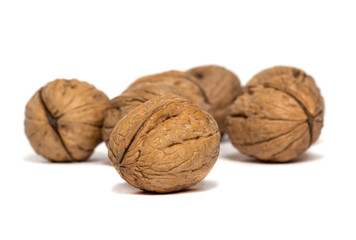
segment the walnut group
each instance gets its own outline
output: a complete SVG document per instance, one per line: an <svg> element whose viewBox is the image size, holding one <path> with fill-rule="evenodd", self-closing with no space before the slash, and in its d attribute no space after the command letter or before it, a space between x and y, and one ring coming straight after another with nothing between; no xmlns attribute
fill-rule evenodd
<svg viewBox="0 0 356 240"><path fill-rule="evenodd" d="M175 192L191 187L204 179L217 161L220 145L220 136L224 133L228 135L232 143L240 152L263 161L284 162L291 161L308 149L319 137L323 126L324 108L324 100L313 78L300 69L280 66L267 69L258 73L242 88L238 77L231 71L219 66L211 65L193 68L186 71L169 71L142 77L133 82L123 93L110 100L104 93L88 83L76 80L57 79L40 88L27 103L25 114L25 133L33 149L39 154L53 162L64 162L83 161L89 158L97 145L103 141L107 144L110 162L124 180L133 186L143 190L161 193Z"/></svg>

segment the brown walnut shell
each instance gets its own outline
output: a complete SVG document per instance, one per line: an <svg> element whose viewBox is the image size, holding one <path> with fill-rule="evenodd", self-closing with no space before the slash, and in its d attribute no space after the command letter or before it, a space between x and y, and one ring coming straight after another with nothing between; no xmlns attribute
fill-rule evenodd
<svg viewBox="0 0 356 240"><path fill-rule="evenodd" d="M207 65L193 68L187 71L187 75L196 81L203 89L209 101L209 106L207 110L214 117L218 124L221 133L225 132L226 125L225 120L228 110L230 106L236 99L241 92L241 87L239 79L234 73L222 67L214 65Z"/></svg>
<svg viewBox="0 0 356 240"><path fill-rule="evenodd" d="M73 79L71 80L60 79L50 82L38 90L26 105L25 118L25 133L33 148L37 153L52 161L64 162L67 161L81 161L87 159L92 153L95 147L102 141L101 134L101 130L104 117L104 112L107 107L108 99L104 93L96 89L93 85Z"/></svg>
<svg viewBox="0 0 356 240"><path fill-rule="evenodd" d="M243 93L235 102L230 109L227 119L227 130L232 144L241 152L257 158L261 160L270 161L283 162L290 161L304 152L316 141L320 134L323 126L324 106L324 102L319 89L316 85L314 79L306 74L301 70L296 74L297 69L288 67L275 67L261 72L251 79L246 86Z"/></svg>
<svg viewBox="0 0 356 240"><path fill-rule="evenodd" d="M160 96L169 95L176 95L183 96L181 92L176 88L170 85L159 83L144 82L139 84L132 86L126 90L120 95L111 100L110 101L108 109L105 112L104 122L102 130L102 137L106 144L108 143L111 133L115 126L118 121L128 113L135 108L145 102L149 100Z"/></svg>
<svg viewBox="0 0 356 240"><path fill-rule="evenodd" d="M195 104L199 107L204 108L202 109L207 109L209 104L208 99L202 87L189 77L184 72L173 70L168 71L156 74L145 76L138 79L128 87L128 90L133 87L137 86L137 85L145 82L149 82L160 83L175 87L180 91L182 95Z"/></svg>
<svg viewBox="0 0 356 240"><path fill-rule="evenodd" d="M219 149L220 134L216 122L211 115L197 107L189 101L183 98L176 96L164 96L147 101L130 112L117 123L111 135L109 143L109 158L111 163L116 169L123 179L133 186L144 190L162 193L173 192L188 188L203 180L210 171L217 160Z"/></svg>

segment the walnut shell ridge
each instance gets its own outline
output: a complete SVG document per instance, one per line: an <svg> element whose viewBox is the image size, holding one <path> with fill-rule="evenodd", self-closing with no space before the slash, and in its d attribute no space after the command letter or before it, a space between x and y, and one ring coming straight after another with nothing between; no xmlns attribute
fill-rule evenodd
<svg viewBox="0 0 356 240"><path fill-rule="evenodd" d="M104 93L96 89L93 85L73 79L72 80L58 79L47 84L38 90L29 101L26 106L25 115L25 133L31 145L36 152L49 160L58 162L75 161L82 161L87 159L92 153L95 147L102 141L101 134L101 130L104 118L104 112L107 107L108 99Z"/></svg>
<svg viewBox="0 0 356 240"><path fill-rule="evenodd" d="M201 86L205 93L209 102L209 106L206 110L212 115L217 122L221 133L225 132L226 125L225 120L228 110L231 105L241 93L241 88L240 81L236 74L229 70L219 66L215 65L207 65L193 68L186 71L186 74Z"/></svg>
<svg viewBox="0 0 356 240"><path fill-rule="evenodd" d="M231 142L237 149L243 153L265 161L285 162L290 161L306 151L319 137L323 126L324 110L324 101L318 88L313 78L305 73L301 70L290 67L275 67L263 71L256 75L247 83L242 94L231 107L227 120L227 129Z"/></svg>
<svg viewBox="0 0 356 240"><path fill-rule="evenodd" d="M219 153L219 147L220 135L216 122L211 115L200 109L189 101L183 98L174 95L156 98L143 103L125 116L117 123L111 135L108 146L109 150L109 158L111 163L116 169L123 179L133 186L148 191L163 193L173 192L188 188L196 184L205 178L212 168L216 161Z"/></svg>

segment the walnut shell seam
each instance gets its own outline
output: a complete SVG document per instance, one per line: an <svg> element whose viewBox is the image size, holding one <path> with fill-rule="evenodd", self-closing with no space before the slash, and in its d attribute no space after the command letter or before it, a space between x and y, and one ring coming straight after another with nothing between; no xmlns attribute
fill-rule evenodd
<svg viewBox="0 0 356 240"><path fill-rule="evenodd" d="M61 144L68 155L72 160L75 160L71 153L64 142L62 137L58 130L57 122L64 114L61 115L55 118L49 110L43 98L42 93L43 88L42 87L39 91L39 97L45 111L48 121L49 124L57 135L59 139Z"/></svg>

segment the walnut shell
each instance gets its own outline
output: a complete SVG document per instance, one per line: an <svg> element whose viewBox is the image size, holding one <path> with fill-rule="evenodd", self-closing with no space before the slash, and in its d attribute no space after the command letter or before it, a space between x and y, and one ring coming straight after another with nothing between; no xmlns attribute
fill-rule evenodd
<svg viewBox="0 0 356 240"><path fill-rule="evenodd" d="M208 108L208 99L202 87L189 77L184 72L173 70L168 71L156 74L145 76L138 79L133 83L129 86L128 90L133 87L137 86L139 84L146 82L162 83L168 85L172 86L178 89L187 99L191 101L199 107L206 109Z"/></svg>
<svg viewBox="0 0 356 240"><path fill-rule="evenodd" d="M72 80L58 79L47 84L36 92L26 105L25 116L25 133L31 145L36 152L49 160L58 162L73 161L81 161L87 159L92 153L95 147L102 141L101 134L101 129L104 117L104 112L107 107L108 99L104 93L96 89L93 85L73 79Z"/></svg>
<svg viewBox="0 0 356 240"><path fill-rule="evenodd" d="M265 70L253 77L246 86L242 94L231 107L227 120L227 130L232 144L241 152L259 159L267 161L285 162L293 159L308 149L312 143L316 141L319 136L323 126L324 106L324 102L319 89L316 85L314 79L298 69L287 67L277 67Z"/></svg>
<svg viewBox="0 0 356 240"><path fill-rule="evenodd" d="M111 133L115 126L118 121L129 112L148 100L161 96L168 95L178 95L182 96L182 93L176 88L172 86L161 83L142 82L142 83L132 86L126 90L120 95L111 100L110 101L108 109L105 112L104 122L102 130L102 137L106 144L108 143Z"/></svg>
<svg viewBox="0 0 356 240"><path fill-rule="evenodd" d="M162 193L173 192L188 188L198 183L210 172L218 157L220 136L216 122L208 113L198 108L186 99L176 96L164 96L147 101L130 112L117 123L111 135L109 143L109 158L111 163L116 169L123 179L133 186L144 190Z"/></svg>
<svg viewBox="0 0 356 240"><path fill-rule="evenodd" d="M204 90L209 102L209 106L207 110L214 117L218 124L221 133L225 132L226 125L225 120L229 108L231 104L235 101L237 97L241 92L241 87L239 79L234 73L222 67L214 65L207 65L193 68L187 71L186 74L200 84L203 89Z"/></svg>

